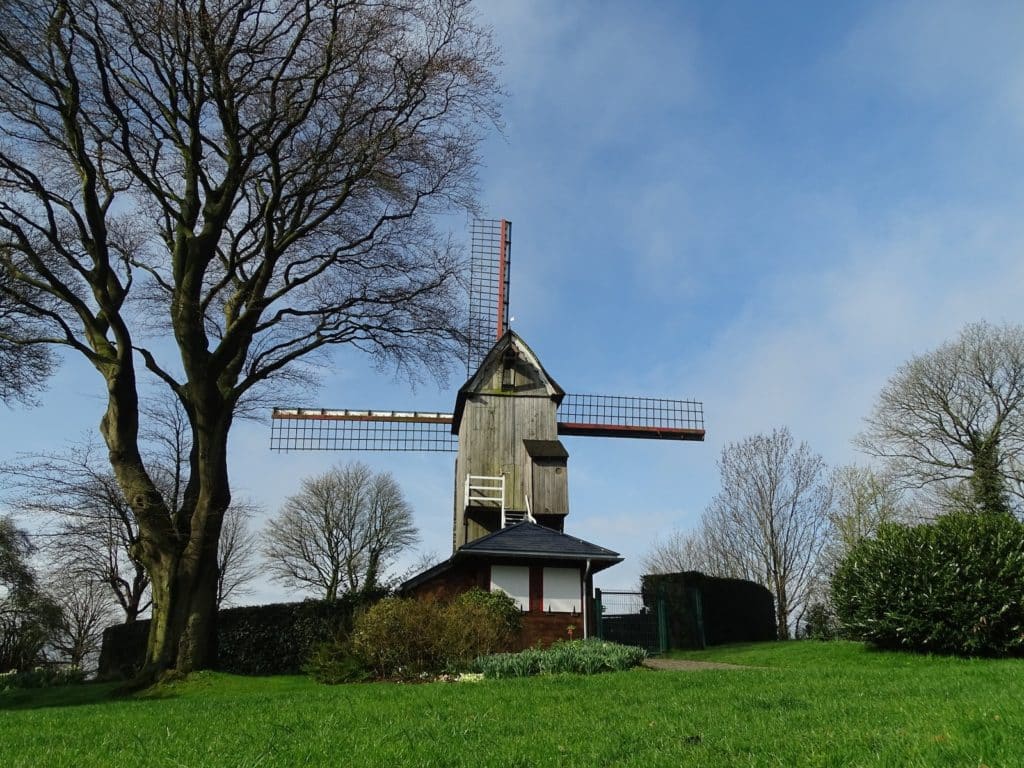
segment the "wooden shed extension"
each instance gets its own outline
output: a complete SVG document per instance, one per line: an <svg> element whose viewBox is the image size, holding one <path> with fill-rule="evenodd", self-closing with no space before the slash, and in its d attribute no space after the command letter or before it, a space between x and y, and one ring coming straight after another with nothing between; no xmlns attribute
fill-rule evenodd
<svg viewBox="0 0 1024 768"><path fill-rule="evenodd" d="M532 513L539 523L559 531L564 530L564 518L569 512L567 466L568 452L559 440L538 440L524 439L522 443L526 456L522 466L530 468L524 473L525 493L534 502Z"/></svg>

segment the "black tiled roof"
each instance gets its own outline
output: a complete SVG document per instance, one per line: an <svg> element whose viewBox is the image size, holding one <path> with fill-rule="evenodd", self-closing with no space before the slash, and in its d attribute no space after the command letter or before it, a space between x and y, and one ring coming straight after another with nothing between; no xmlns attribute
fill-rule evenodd
<svg viewBox="0 0 1024 768"><path fill-rule="evenodd" d="M469 555L481 554L556 557L613 561L617 562L622 559L618 553L583 540L534 523L523 522L513 526L505 528L463 545L457 552Z"/></svg>
<svg viewBox="0 0 1024 768"><path fill-rule="evenodd" d="M523 522L487 535L461 546L449 559L410 578L399 587L399 592L404 592L434 577L449 571L457 562L470 558L515 558L564 561L568 560L591 561L591 574L619 563L623 559L618 553L583 540L530 522Z"/></svg>

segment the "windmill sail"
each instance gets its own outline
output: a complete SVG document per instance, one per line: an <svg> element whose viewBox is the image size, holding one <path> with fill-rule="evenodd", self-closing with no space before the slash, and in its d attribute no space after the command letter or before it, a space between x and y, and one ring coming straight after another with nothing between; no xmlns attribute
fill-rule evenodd
<svg viewBox="0 0 1024 768"><path fill-rule="evenodd" d="M458 437L452 433L453 414L402 411L277 408L272 412L271 449L281 451L319 450L455 452L458 448ZM702 403L698 401L584 394L567 394L557 408L557 431L559 435L702 441L705 435Z"/></svg>
<svg viewBox="0 0 1024 768"><path fill-rule="evenodd" d="M509 297L510 275L511 223L505 220L473 220L471 227L471 247L467 352L466 356L467 378L475 372L497 339L501 337L509 325Z"/></svg>
<svg viewBox="0 0 1024 768"><path fill-rule="evenodd" d="M566 394L557 410L557 428L560 435L616 437L702 441L705 435L703 405L700 401L586 394Z"/></svg>
<svg viewBox="0 0 1024 768"><path fill-rule="evenodd" d="M284 408L275 408L272 413L271 434L271 449L279 451L322 450L399 451L456 452L458 444L457 437L451 433L452 415L445 413Z"/></svg>
<svg viewBox="0 0 1024 768"><path fill-rule="evenodd" d="M457 452L458 436L452 433L453 414L406 411L365 411L321 409L277 408L272 413L271 448L279 451L304 450L413 451ZM558 435L642 438L670 440L699 441L705 438L703 406L699 401L585 394L560 394L556 415ZM505 220L488 219L472 221L467 357L467 376L472 379L497 342L509 329L509 304L511 223Z"/></svg>

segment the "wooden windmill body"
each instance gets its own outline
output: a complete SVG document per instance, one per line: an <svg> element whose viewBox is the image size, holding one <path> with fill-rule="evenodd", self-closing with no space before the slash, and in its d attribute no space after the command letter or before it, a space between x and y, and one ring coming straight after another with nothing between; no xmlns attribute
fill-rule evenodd
<svg viewBox="0 0 1024 768"><path fill-rule="evenodd" d="M458 436L459 449L456 461L456 484L453 524L453 549L514 523L530 520L560 532L564 530L564 518L568 513L567 452L557 438L557 407L565 394L518 335L509 330L499 339L481 365L458 393L452 429Z"/></svg>
<svg viewBox="0 0 1024 768"><path fill-rule="evenodd" d="M704 439L703 411L699 401L566 394L522 338L508 328L510 223L487 221L474 224L470 303L470 328L466 383L459 389L453 413L282 408L274 409L271 447L278 450L356 450L457 451L452 526L453 553L448 560L409 579L401 589L410 594L452 594L473 586L504 590L516 598L524 612L524 645L564 636L564 613L586 614L594 573L621 561L619 554L566 534L564 524L569 512L568 452L558 437L568 435L698 441ZM584 635L593 621L583 614Z"/></svg>

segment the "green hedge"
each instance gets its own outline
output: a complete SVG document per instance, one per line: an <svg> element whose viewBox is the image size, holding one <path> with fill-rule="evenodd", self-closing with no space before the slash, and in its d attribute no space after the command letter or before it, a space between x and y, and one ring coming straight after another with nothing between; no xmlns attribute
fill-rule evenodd
<svg viewBox="0 0 1024 768"><path fill-rule="evenodd" d="M702 648L708 645L777 640L777 628L773 595L768 589L757 583L740 579L714 577L695 571L677 573L646 575L642 577L642 591L645 604L653 609L659 596L663 597L666 604L669 647L679 649Z"/></svg>
<svg viewBox="0 0 1024 768"><path fill-rule="evenodd" d="M59 687L83 683L85 679L85 672L78 667L66 666L47 666L21 671L12 671L5 673L0 673L0 692L10 688L32 689L36 688Z"/></svg>
<svg viewBox="0 0 1024 768"><path fill-rule="evenodd" d="M942 517L932 524L913 526L891 524L881 528L876 538L860 541L840 565L832 581L834 608L844 634L886 648L983 656L1024 655L1024 524L1007 515L961 513Z"/></svg>
<svg viewBox="0 0 1024 768"><path fill-rule="evenodd" d="M336 601L309 601L234 608L219 611L217 618L217 670L231 673L256 675L299 674L315 647L351 629L354 613L358 608L373 602L375 598L343 598ZM129 676L141 663L144 657L150 621L144 620L132 624L112 626L105 631L99 665L99 677L104 678Z"/></svg>

